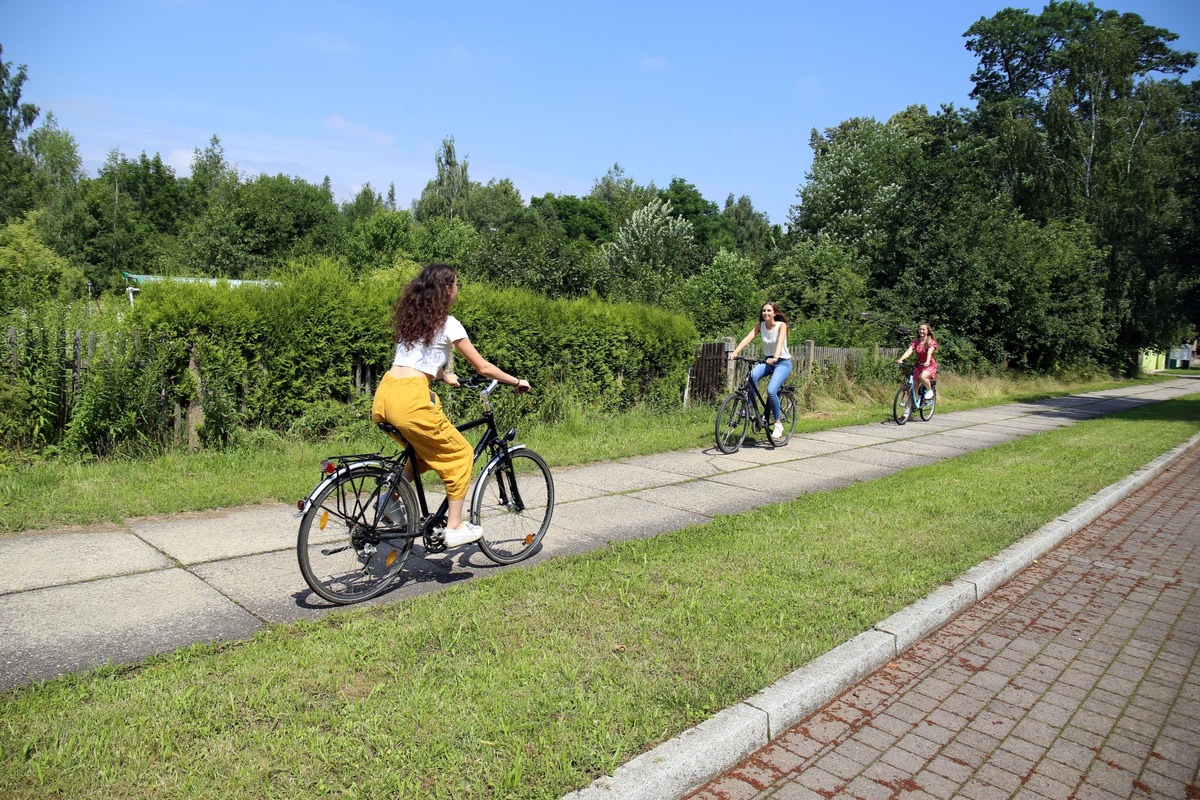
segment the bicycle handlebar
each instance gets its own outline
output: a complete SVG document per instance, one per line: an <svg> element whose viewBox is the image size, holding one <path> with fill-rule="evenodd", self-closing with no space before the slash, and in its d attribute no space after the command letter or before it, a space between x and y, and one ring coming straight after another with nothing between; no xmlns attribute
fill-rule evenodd
<svg viewBox="0 0 1200 800"><path fill-rule="evenodd" d="M486 395L491 393L499 385L499 381L494 379L488 379L477 373L473 373L464 377L459 377L458 383L460 388L465 388L470 389L484 387L481 391Z"/></svg>
<svg viewBox="0 0 1200 800"><path fill-rule="evenodd" d="M477 373L473 373L459 379L459 387L464 388L472 388L487 387L481 389L481 393L485 396L490 395L500 384L499 380L485 378ZM523 390L519 389L514 384L513 388L520 394L529 393L531 389L526 381L528 387Z"/></svg>

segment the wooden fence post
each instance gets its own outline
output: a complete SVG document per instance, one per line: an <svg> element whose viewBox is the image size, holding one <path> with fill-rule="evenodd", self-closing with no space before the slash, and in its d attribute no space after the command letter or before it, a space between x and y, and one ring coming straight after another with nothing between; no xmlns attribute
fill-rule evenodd
<svg viewBox="0 0 1200 800"><path fill-rule="evenodd" d="M82 341L81 332L76 330L74 334L73 341L72 380L70 395L68 402L68 407L73 407L75 399L80 389L82 377Z"/></svg>
<svg viewBox="0 0 1200 800"><path fill-rule="evenodd" d="M804 368L806 373L811 372L815 365L815 344L814 340L809 339L804 341Z"/></svg>
<svg viewBox="0 0 1200 800"><path fill-rule="evenodd" d="M18 332L16 327L9 327L8 332L8 338L10 358L10 366L15 371L19 365L17 346L18 342Z"/></svg>
<svg viewBox="0 0 1200 800"><path fill-rule="evenodd" d="M726 393L732 393L735 381L736 365L731 365L728 356L735 348L733 337L724 337L724 350L725 358L724 369L726 377Z"/></svg>
<svg viewBox="0 0 1200 800"><path fill-rule="evenodd" d="M199 450L201 445L198 431L204 420L204 412L200 388L201 380L195 356L194 346L189 349L189 359L188 370L192 377L197 388L196 395L188 405L186 420L188 448L194 452Z"/></svg>

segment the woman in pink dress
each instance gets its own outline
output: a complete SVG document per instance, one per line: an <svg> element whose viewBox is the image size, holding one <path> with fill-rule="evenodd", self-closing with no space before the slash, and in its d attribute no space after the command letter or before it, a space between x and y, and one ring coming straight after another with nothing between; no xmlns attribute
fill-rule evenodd
<svg viewBox="0 0 1200 800"><path fill-rule="evenodd" d="M915 353L916 359L913 376L923 390L926 398L932 399L934 394L932 382L937 376L937 362L933 354L939 346L932 333L932 329L928 323L922 322L918 330L918 339L913 341L903 355L899 358L897 363L902 365L907 358Z"/></svg>

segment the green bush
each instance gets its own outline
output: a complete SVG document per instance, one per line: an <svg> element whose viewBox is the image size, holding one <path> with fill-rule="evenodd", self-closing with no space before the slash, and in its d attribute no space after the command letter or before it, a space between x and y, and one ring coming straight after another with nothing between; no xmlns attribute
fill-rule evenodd
<svg viewBox="0 0 1200 800"><path fill-rule="evenodd" d="M124 454L137 455L154 451L169 443L173 429L175 390L179 383L172 380L172 366L178 362L183 343L169 340L146 341L134 336L118 336L114 344L93 362L82 393L67 426L64 444L70 451L100 455Z"/></svg>
<svg viewBox="0 0 1200 800"><path fill-rule="evenodd" d="M339 429L369 430L370 391L390 365L394 348L390 327L391 304L417 265L403 263L355 280L336 262L325 261L295 268L270 285L231 286L222 282L162 282L146 285L120 329L94 359L68 427L68 445L80 452L103 454L169 445L174 440L177 405L182 415L191 403L201 403L205 419L198 432L204 447L243 446L242 428L266 428L309 440L324 438ZM685 317L648 306L608 303L593 299L555 301L527 291L468 284L454 310L485 358L534 384L532 397L500 391L493 399L504 419L549 419L579 408L609 411L679 403L698 337L694 325ZM437 390L456 418L478 413L478 396L439 386ZM30 405L28 384L9 390L15 405ZM465 360L458 356L456 369L467 372ZM0 417L0 433L13 424Z"/></svg>
<svg viewBox="0 0 1200 800"><path fill-rule="evenodd" d="M346 404L333 401L319 401L308 406L306 410L292 422L287 431L288 436L313 442L322 440L337 430L351 423L354 417L352 408Z"/></svg>
<svg viewBox="0 0 1200 800"><path fill-rule="evenodd" d="M539 391L564 392L575 401L603 411L626 409L643 402L653 405L679 403L699 337L693 324L685 317L641 304L614 304L591 299L557 301L519 290L467 286L455 310L482 355L510 373L531 381Z"/></svg>

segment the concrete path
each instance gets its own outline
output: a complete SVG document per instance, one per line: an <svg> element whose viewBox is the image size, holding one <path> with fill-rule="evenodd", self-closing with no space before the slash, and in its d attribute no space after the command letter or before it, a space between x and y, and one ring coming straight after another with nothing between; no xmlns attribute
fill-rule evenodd
<svg viewBox="0 0 1200 800"><path fill-rule="evenodd" d="M0 537L0 560L7 566L0 578L0 689L112 662L129 662L198 642L247 638L266 624L312 618L337 611L313 596L299 574L294 550L297 521L290 506L280 505L129 520L123 525L87 530L31 532ZM604 546L611 541L650 536L813 492L840 487L1117 411L1200 391L1200 379L1181 378L1159 384L937 415L928 423L862 425L800 436L781 449L750 441L734 456L708 450L657 455L554 471L557 499L554 521L541 550L529 563ZM418 546L405 568L403 583L374 603L394 602L499 570L473 547L423 558ZM914 632L931 621L945 622L947 608L937 600L929 609L915 611L908 630ZM697 780L654 798L678 797L714 774L711 770ZM730 768L764 740L717 766Z"/></svg>
<svg viewBox="0 0 1200 800"><path fill-rule="evenodd" d="M1180 460L978 603L840 695L834 701L776 736L769 745L688 796L689 800L828 800L832 798L1124 798L1200 799L1200 448L1193 448Z"/></svg>

